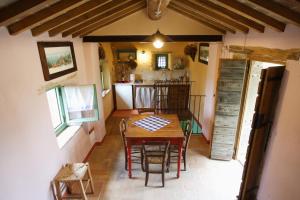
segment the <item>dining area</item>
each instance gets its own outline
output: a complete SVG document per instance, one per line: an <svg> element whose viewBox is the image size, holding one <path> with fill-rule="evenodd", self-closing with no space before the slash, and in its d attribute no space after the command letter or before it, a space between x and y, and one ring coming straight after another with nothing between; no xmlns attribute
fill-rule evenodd
<svg viewBox="0 0 300 200"><path fill-rule="evenodd" d="M162 168L162 164L149 164L149 170L159 170L161 173L149 173L147 186L145 186L146 178L146 168L142 169L140 147L143 151L143 144L149 156L148 150L159 150L159 147L147 146L149 142L160 142L169 141L170 135L181 140L184 144L184 130L181 125L175 124L177 120L176 115L170 114L169 118L164 113L161 117L172 121L170 125L153 132L147 131L133 124L136 121L155 115L151 114L140 114L136 111L115 111L106 122L106 127L107 133L102 143L95 147L86 161L89 162L94 183L95 193L87 198L94 200L98 199L109 200L119 199L124 200L149 200L154 198L158 200L171 199L177 200L184 199L194 200L203 199L210 199L214 200L227 199L234 199L237 193L237 187L240 183L240 175L242 171L241 167L235 163L231 162L222 162L209 159L209 145L202 135L191 134L186 150L186 170L184 170L184 161L182 152L180 166L179 177L177 177L178 173L178 154L177 150L178 146L172 147L172 152L170 152L170 164L167 166L168 160L166 158L164 176L165 183L163 188ZM124 119L126 126L125 137L133 137L128 139L131 150L131 170L129 170L129 162L126 164L126 153L119 125L122 124L122 119ZM161 151L164 151L164 144L161 145ZM173 129L175 133L170 133ZM167 134L164 138L162 135ZM159 152L159 156L163 155ZM182 151L184 149L182 144ZM129 176L131 172L131 179ZM179 137L174 134L176 133Z"/></svg>
<svg viewBox="0 0 300 200"><path fill-rule="evenodd" d="M238 191L242 169L236 162L227 163L209 159L210 145L203 135L198 133L199 128L197 127L195 103L191 94L191 81L158 81L153 86L154 92L151 107L145 109L115 110L106 121L106 135L101 144L95 147L86 161L89 162L94 181L96 199L151 199L155 198L160 199L210 199L214 200L227 199L234 199Z"/></svg>
<svg viewBox="0 0 300 200"><path fill-rule="evenodd" d="M190 121L187 121L184 125L184 129L181 128L179 119L176 114L141 114L130 117L128 120L122 119L120 122L120 133L123 141L124 151L125 168L128 172L128 177L133 179L132 168L132 164L135 163L140 164L142 172L145 172L145 187L148 184L149 174L161 174L162 180L162 188L165 184L165 173L170 171L170 164L176 164L176 178L180 178L181 168L181 160L184 165L184 170L186 170L186 162L187 150L192 130Z"/></svg>

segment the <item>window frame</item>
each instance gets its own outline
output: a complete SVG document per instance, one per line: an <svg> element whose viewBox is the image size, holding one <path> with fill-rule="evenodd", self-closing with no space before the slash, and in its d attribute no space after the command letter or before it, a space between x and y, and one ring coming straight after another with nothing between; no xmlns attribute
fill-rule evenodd
<svg viewBox="0 0 300 200"><path fill-rule="evenodd" d="M59 136L61 132L63 132L68 126L67 122L66 121L65 111L64 109L62 95L60 86L59 86L52 88L46 91L54 90L55 91L56 99L58 105L60 118L61 122L61 124L56 127L53 127L55 132L56 136ZM49 100L48 103L49 105Z"/></svg>
<svg viewBox="0 0 300 200"><path fill-rule="evenodd" d="M65 87L59 86L57 86L50 89L45 92L47 92L51 90L55 90L56 100L58 105L60 118L61 122L57 127L53 127L56 137L58 137L63 131L69 127L74 125L78 125L78 123L95 121L99 120L99 111L97 93L96 86L97 85L93 84L95 97L94 96L93 107L95 111L95 117L84 118L76 119L71 120L68 113L67 106L66 96L63 89ZM49 104L49 100L47 99L48 100L48 104Z"/></svg>
<svg viewBox="0 0 300 200"><path fill-rule="evenodd" d="M169 57L168 53L158 53L156 54L155 55L155 70L165 70L169 69ZM166 59L166 66L167 67L163 68L158 67L158 58L160 57L165 57Z"/></svg>
<svg viewBox="0 0 300 200"><path fill-rule="evenodd" d="M95 117L84 118L76 119L70 119L67 108L68 108L67 106L66 95L63 88L65 87L61 87L62 93L62 97L63 101L64 111L66 119L66 123L68 124L77 123L88 122L95 121L99 120L99 109L98 105L97 94L96 85L94 84L92 84L94 88L94 92L95 96L93 102L93 107L95 110Z"/></svg>

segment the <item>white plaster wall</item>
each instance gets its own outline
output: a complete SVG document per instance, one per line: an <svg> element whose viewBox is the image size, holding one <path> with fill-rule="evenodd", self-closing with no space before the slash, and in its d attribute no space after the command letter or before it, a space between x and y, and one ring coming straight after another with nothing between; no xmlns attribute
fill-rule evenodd
<svg viewBox="0 0 300 200"><path fill-rule="evenodd" d="M293 200L300 199L300 192L299 188L300 182L300 158L299 154L300 150L300 134L299 118L300 108L299 104L300 100L299 90L300 80L300 61L288 61L286 64L286 70L279 95L280 97L272 130L265 161L260 187L258 193L258 200L279 200L286 199ZM264 34L252 32L247 36L246 43L241 34L233 35L228 33L225 37L225 45L236 45L255 46L286 49L293 48L300 48L300 28L296 27L292 25L288 25L284 33L281 33L267 29Z"/></svg>
<svg viewBox="0 0 300 200"><path fill-rule="evenodd" d="M205 95L206 95L205 99L203 115L203 133L206 139L209 140L211 139L213 124L215 113L215 100L216 102L215 96L217 84L218 73L219 63L219 59L221 55L222 43L210 43L209 50L209 60L207 69L207 73L205 87Z"/></svg>
<svg viewBox="0 0 300 200"><path fill-rule="evenodd" d="M300 48L300 40L299 35L300 37L299 27L293 26L295 25L288 24L284 32L279 32L272 29L268 28L265 29L265 33L260 33L255 31L251 29L249 33L250 34L244 34L240 32L235 33L237 34L228 33L225 35L224 40L225 46L226 44L235 45L256 46L261 47L276 48L281 49Z"/></svg>
<svg viewBox="0 0 300 200"><path fill-rule="evenodd" d="M300 98L299 88L300 82L300 63L296 61L289 61L285 72L280 91L280 96L276 112L276 116L273 124L270 142L268 148L262 179L258 195L258 200L280 200L285 199L292 200L296 200L300 199L300 192L299 188L300 184L300 158L299 154L300 150L300 128L299 124L300 114L300 104L299 106Z"/></svg>
<svg viewBox="0 0 300 200"><path fill-rule="evenodd" d="M114 108L113 99L112 84L114 79L115 74L113 62L113 55L110 43L102 43L103 48L106 56L104 64L106 68L107 72L107 73L104 74L107 75L109 74L110 77L108 77L109 81L107 81L107 85L109 82L110 86L109 86L111 90L110 91L106 96L102 98L103 100L103 102L104 116L106 120L110 115Z"/></svg>
<svg viewBox="0 0 300 200"><path fill-rule="evenodd" d="M148 35L154 33L158 28L163 34L178 35L190 35L213 34L222 34L196 21L182 15L172 10L168 9L166 11L160 20L150 20L146 13L146 9L144 9L115 22L109 25L97 30L89 35Z"/></svg>
<svg viewBox="0 0 300 200"><path fill-rule="evenodd" d="M0 187L1 199L14 200L20 199L33 200L37 199L41 200L52 199L52 192L50 188L50 182L53 178L61 166L67 162L81 162L87 154L95 141L91 141L88 135L84 129L80 128L73 138L60 150L57 145L56 139L50 118L50 114L47 99L45 93L45 88L51 85L59 83L68 84L76 84L95 83L96 79L87 77L94 67L94 64L86 65L86 62L83 45L80 39L65 38L64 41L73 41L75 53L78 67L78 71L69 75L59 78L49 82L44 81L38 50L36 41L58 41L63 40L59 37L49 39L46 35L34 38L28 31L17 36L9 36L6 29L0 28L0 97L0 153L1 157L0 172L1 180ZM96 140L100 141L105 133L105 129L103 121L103 113L101 113L100 121L95 123L96 135ZM101 110L101 98L98 98ZM89 59L93 59L92 51Z"/></svg>

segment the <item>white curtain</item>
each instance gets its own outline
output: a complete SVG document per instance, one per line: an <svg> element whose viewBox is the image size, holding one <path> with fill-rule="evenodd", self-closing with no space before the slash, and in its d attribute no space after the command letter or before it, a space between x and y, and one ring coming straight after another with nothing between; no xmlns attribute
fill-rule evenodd
<svg viewBox="0 0 300 200"><path fill-rule="evenodd" d="M150 87L137 87L136 90L136 96L135 103L136 108L153 108L154 102L154 88Z"/></svg>
<svg viewBox="0 0 300 200"><path fill-rule="evenodd" d="M82 111L93 110L94 100L94 89L93 85L88 85L86 86L68 86L64 87L64 91L66 96L67 107L69 112L77 112Z"/></svg>

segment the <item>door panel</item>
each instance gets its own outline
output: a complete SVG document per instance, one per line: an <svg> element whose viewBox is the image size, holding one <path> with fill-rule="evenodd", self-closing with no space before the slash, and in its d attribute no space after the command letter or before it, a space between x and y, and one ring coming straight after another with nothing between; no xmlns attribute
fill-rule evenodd
<svg viewBox="0 0 300 200"><path fill-rule="evenodd" d="M214 129L212 139L211 153L210 157L213 159L227 160L231 160L233 156L234 151L237 126L239 119L242 98L244 85L246 81L246 76L248 69L248 64L247 60L221 59L220 66L218 83L217 90L217 96L216 109L215 111L216 115L214 121ZM219 130L227 130L222 132Z"/></svg>
<svg viewBox="0 0 300 200"><path fill-rule="evenodd" d="M243 181L240 189L239 200L251 200L256 199L256 197L259 185L263 163L266 146L268 142L269 134L272 125L277 99L282 77L284 72L285 67L273 67L266 69L262 70L261 77L261 81L259 87L258 95L256 99L255 112L253 119L252 125L252 129L250 135L249 144L247 152L247 157L246 162L244 168L243 177Z"/></svg>

